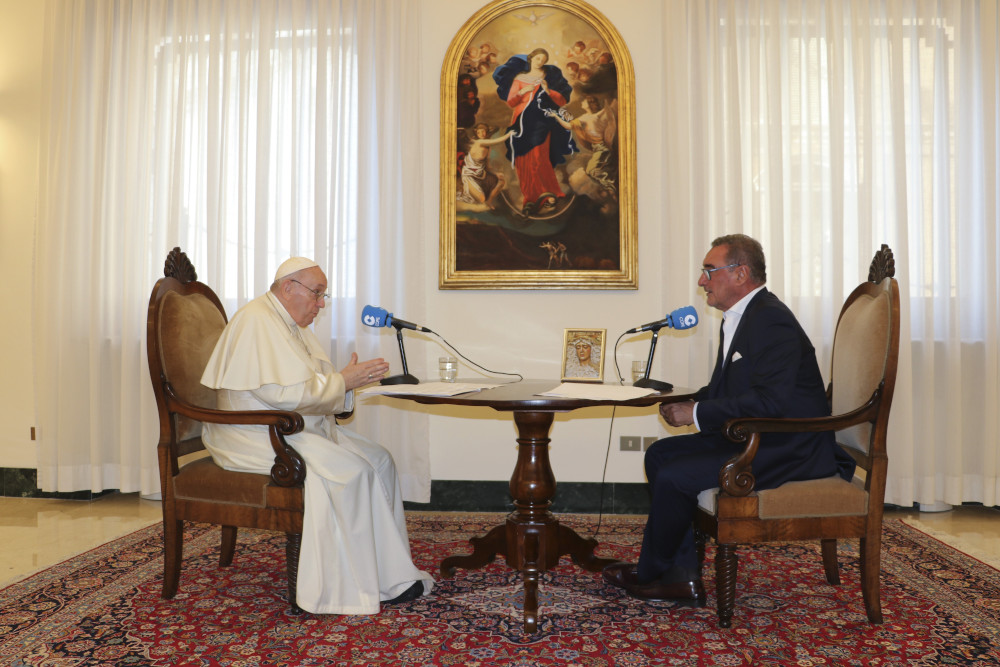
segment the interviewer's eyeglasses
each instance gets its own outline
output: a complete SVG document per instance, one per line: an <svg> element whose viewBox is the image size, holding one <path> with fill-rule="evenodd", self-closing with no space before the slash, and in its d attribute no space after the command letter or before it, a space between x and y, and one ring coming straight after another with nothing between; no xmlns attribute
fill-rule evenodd
<svg viewBox="0 0 1000 667"><path fill-rule="evenodd" d="M728 265L709 269L703 268L702 272L708 282L712 279L712 273L719 270L741 266L739 263L734 263Z"/></svg>
<svg viewBox="0 0 1000 667"><path fill-rule="evenodd" d="M324 293L318 290L312 289L297 280L293 279L289 279L290 281L298 284L311 293L316 301L320 301L325 299L328 300L332 297L327 293Z"/></svg>

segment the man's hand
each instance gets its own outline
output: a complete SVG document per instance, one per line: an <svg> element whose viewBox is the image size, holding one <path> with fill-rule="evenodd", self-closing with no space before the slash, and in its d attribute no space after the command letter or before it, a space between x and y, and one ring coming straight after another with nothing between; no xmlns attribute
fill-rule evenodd
<svg viewBox="0 0 1000 667"><path fill-rule="evenodd" d="M351 390L379 380L389 371L389 364L380 358L359 362L357 354L352 353L350 362L340 372L344 379L346 390Z"/></svg>
<svg viewBox="0 0 1000 667"><path fill-rule="evenodd" d="M693 414L695 402L691 401L677 403L661 403L659 409L661 415L668 424L676 427L690 425L694 424Z"/></svg>

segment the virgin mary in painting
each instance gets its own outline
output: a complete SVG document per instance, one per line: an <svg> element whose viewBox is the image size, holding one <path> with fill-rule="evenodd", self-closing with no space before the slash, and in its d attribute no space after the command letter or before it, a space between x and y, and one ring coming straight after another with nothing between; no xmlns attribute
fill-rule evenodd
<svg viewBox="0 0 1000 667"><path fill-rule="evenodd" d="M514 55L494 71L493 77L497 85L497 95L514 110L508 131L513 133L506 142L507 155L517 175L523 199L522 212L528 216L555 207L559 199L566 196L559 183L554 167L564 162L567 155L577 152L572 133L559 124L553 116L569 103L573 88L557 66L548 64L549 54L545 49L536 48L527 55Z"/></svg>

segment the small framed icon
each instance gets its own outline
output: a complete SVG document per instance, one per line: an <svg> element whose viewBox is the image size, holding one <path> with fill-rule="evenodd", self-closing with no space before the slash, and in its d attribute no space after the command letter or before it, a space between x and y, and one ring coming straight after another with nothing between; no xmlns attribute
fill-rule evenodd
<svg viewBox="0 0 1000 667"><path fill-rule="evenodd" d="M606 329L587 329L569 328L564 330L564 336L562 366L562 381L603 382L603 352L605 348Z"/></svg>

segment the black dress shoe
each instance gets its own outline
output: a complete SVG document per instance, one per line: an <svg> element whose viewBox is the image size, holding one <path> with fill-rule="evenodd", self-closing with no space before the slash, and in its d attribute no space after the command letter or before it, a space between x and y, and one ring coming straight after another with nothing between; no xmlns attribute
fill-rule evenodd
<svg viewBox="0 0 1000 667"><path fill-rule="evenodd" d="M394 605L412 601L422 596L424 591L422 581L417 580L410 587L405 590L399 595L394 598L380 602L383 605Z"/></svg>
<svg viewBox="0 0 1000 667"><path fill-rule="evenodd" d="M603 568L602 575L603 579L608 583L619 588L626 588L626 580L630 583L638 583L635 563L617 562L609 565Z"/></svg>
<svg viewBox="0 0 1000 667"><path fill-rule="evenodd" d="M623 589L631 596L645 601L664 602L672 602L697 608L704 607L706 603L706 597L703 585L700 578L689 581L673 582L665 582L657 580L641 583L638 578L635 564L627 563L615 563L604 568L602 575L605 581L610 584Z"/></svg>

